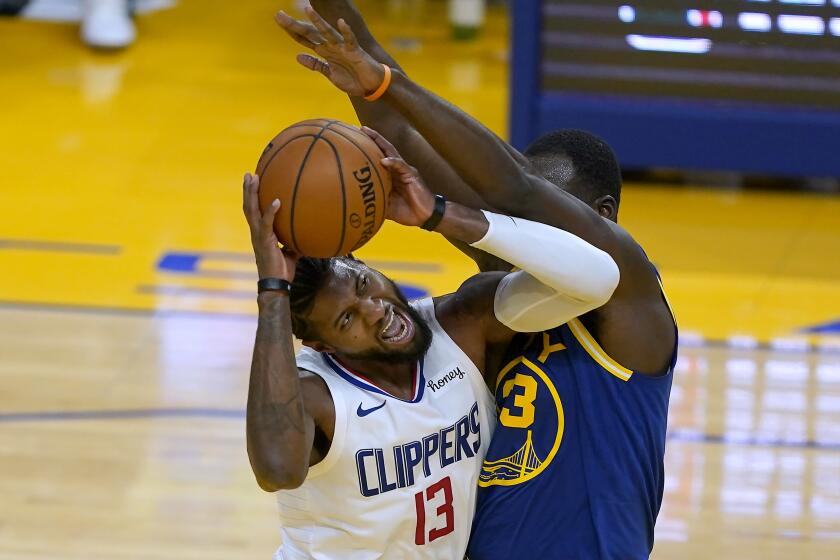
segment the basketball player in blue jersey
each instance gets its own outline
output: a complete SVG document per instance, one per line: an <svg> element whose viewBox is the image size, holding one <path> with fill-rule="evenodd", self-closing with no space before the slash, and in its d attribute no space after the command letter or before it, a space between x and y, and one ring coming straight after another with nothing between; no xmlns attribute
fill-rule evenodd
<svg viewBox="0 0 840 560"><path fill-rule="evenodd" d="M322 57L299 56L299 63L324 75L349 95L362 122L383 131L442 193L471 207L493 209L548 224L575 234L612 255L619 267L622 280L608 303L550 330L515 337L491 386L495 393L499 422L482 469L478 505L469 550L471 560L533 558L590 559L647 559L653 546L654 524L662 501L664 444L668 402L677 347L677 330L656 271L639 245L616 222L620 192L620 173L610 149L598 139L578 131L560 131L538 140L523 156L462 111L411 82L372 37L355 8L345 0L315 0L314 5L332 24L308 9L309 22L299 22L280 12L276 20L295 40ZM488 255L478 255L462 243L451 240L472 254L482 269L509 269L510 265ZM385 92L372 104L362 97L381 89L388 74L392 76ZM522 252L541 252L540 246L521 246Z"/></svg>

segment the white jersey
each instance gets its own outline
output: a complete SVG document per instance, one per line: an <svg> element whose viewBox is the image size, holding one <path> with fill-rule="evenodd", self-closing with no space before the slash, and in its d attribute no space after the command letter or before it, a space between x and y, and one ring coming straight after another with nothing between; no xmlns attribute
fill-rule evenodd
<svg viewBox="0 0 840 560"><path fill-rule="evenodd" d="M331 393L335 408L335 432L325 459L310 468L306 479L300 488L276 492L280 511L282 544L274 559L295 560L312 558L353 560L388 559L463 559L475 510L477 481L495 421L495 403L478 369L438 324L431 298L411 304L428 323L433 335L429 350L415 368L414 397L408 401L390 395L357 373L349 370L331 356L306 349L297 355L297 365L322 377Z"/></svg>

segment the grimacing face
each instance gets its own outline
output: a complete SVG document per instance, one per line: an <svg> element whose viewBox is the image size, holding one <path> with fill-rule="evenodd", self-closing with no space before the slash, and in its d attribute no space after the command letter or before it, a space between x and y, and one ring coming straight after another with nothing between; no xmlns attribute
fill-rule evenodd
<svg viewBox="0 0 840 560"><path fill-rule="evenodd" d="M309 343L315 347L347 358L372 360L395 363L405 363L417 360L425 353L431 342L431 331L423 319L409 304L394 282L381 273L358 261L340 261L333 262L330 278L318 293L307 319L318 336L317 344Z"/></svg>

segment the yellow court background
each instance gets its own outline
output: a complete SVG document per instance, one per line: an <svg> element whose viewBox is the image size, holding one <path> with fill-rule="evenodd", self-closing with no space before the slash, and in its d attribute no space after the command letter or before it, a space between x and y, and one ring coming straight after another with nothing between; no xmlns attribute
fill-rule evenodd
<svg viewBox="0 0 840 560"><path fill-rule="evenodd" d="M255 316L254 267L241 206L241 174L252 169L266 142L285 126L305 118L331 117L356 123L351 106L326 80L295 65L297 47L272 22L275 9L295 10L291 1L182 0L176 8L138 18L139 43L123 53L91 53L79 43L75 26L0 19L0 213L0 558L267 558L277 541L273 505L252 481L243 444L243 413ZM627 184L619 218L658 266L685 339L672 401L669 479L654 558L840 558L840 356L835 335L806 333L805 329L840 321L840 197L828 195ZM481 39L464 44L450 42L443 3L419 0L388 2L360 1L373 30L417 81L460 106L505 137L507 125L507 18L499 8L492 9ZM445 294L475 271L471 264L436 235L389 224L359 255L417 293Z"/></svg>

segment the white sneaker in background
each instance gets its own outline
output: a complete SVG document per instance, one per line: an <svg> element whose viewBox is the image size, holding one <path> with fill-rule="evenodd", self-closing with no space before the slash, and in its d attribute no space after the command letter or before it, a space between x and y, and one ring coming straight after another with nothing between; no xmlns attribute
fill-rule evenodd
<svg viewBox="0 0 840 560"><path fill-rule="evenodd" d="M59 22L79 22L83 20L84 4L87 0L30 0L19 14L21 18ZM178 0L135 0L133 4L133 13L138 14L143 14L171 8L176 4Z"/></svg>
<svg viewBox="0 0 840 560"><path fill-rule="evenodd" d="M450 23L452 27L453 37L457 40L463 40L474 39L479 33L484 23L486 6L486 0L449 0L448 10Z"/></svg>
<svg viewBox="0 0 840 560"><path fill-rule="evenodd" d="M127 47L136 39L136 31L128 9L128 0L83 0L83 15L81 27L81 35L83 40L87 45L97 48L105 48L114 49Z"/></svg>

